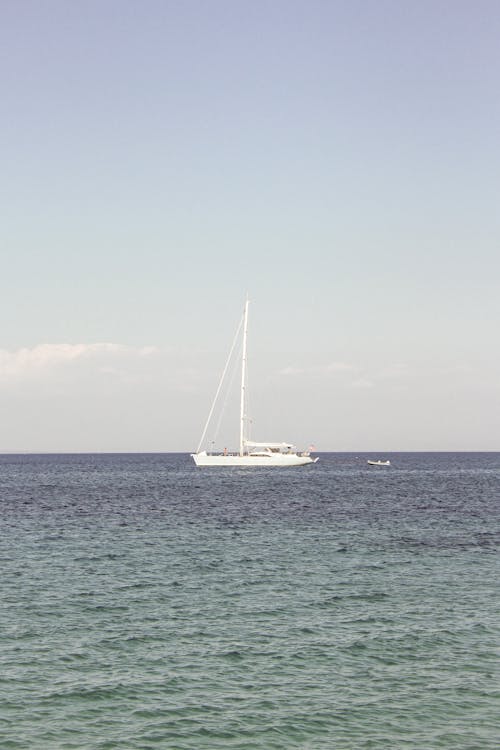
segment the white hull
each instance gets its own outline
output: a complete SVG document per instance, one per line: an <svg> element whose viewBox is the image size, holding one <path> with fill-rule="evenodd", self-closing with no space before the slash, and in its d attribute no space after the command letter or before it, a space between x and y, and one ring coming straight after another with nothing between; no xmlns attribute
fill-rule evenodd
<svg viewBox="0 0 500 750"><path fill-rule="evenodd" d="M208 454L205 452L191 454L196 466L211 466L228 467L239 466L268 467L277 466L281 467L294 466L298 466L315 463L318 459L296 454L244 455L242 456L238 455Z"/></svg>

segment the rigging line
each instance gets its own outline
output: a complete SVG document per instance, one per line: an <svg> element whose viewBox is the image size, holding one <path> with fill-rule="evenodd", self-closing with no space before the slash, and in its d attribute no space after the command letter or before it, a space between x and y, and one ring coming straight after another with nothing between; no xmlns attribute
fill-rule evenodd
<svg viewBox="0 0 500 750"><path fill-rule="evenodd" d="M238 363L235 357L232 366L232 371L229 376L229 380L228 385L225 390L222 406L213 436L214 444L217 440L222 420L226 407L229 395L233 393L232 392L235 376L237 372L238 368Z"/></svg>
<svg viewBox="0 0 500 750"><path fill-rule="evenodd" d="M198 446L196 452L199 453L202 444L204 440L220 391L233 353L234 348L242 326L243 320L243 316L240 320L225 366L219 383L216 394L214 399Z"/></svg>

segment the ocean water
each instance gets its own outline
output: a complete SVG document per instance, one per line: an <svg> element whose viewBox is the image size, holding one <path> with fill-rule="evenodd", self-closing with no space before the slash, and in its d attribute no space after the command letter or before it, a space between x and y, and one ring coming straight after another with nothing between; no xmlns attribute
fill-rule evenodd
<svg viewBox="0 0 500 750"><path fill-rule="evenodd" d="M316 466L288 469L196 469L187 455L0 455L0 749L39 750L253 749L416 750L492 750L500 747L500 565L500 454L392 454L390 469L368 468L365 455L323 454Z"/></svg>

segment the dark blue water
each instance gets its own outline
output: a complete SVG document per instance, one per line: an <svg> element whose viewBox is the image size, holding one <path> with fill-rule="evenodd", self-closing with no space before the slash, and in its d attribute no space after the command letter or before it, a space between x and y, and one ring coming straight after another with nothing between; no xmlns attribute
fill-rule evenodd
<svg viewBox="0 0 500 750"><path fill-rule="evenodd" d="M420 749L487 750L500 747L499 622L500 458L498 454L388 454L392 468L368 468L365 455L324 454L315 466L289 469L196 469L187 455L0 455L0 749L111 749L288 748L352 750Z"/></svg>

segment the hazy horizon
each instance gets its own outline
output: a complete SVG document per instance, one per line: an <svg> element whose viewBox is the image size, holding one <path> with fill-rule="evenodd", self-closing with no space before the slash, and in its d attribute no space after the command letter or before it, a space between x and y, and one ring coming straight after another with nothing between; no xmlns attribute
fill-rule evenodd
<svg viewBox="0 0 500 750"><path fill-rule="evenodd" d="M247 292L250 296L249 353L250 410L255 439L291 441L302 449L313 443L319 452L500 451L499 251L500 133L500 5L494 1L350 2L149 2L141 7L132 0L78 3L5 2L0 9L2 117L2 196L0 300L0 447L7 452L184 452L196 449ZM237 423L232 420L220 444L233 446Z"/></svg>
<svg viewBox="0 0 500 750"><path fill-rule="evenodd" d="M193 451L101 451L65 451L49 450L45 451L29 450L0 450L0 455L19 455L104 455L184 455L189 456ZM371 450L349 451L314 451L314 455L353 455L357 454L361 456L377 454L403 455L418 454L445 454L456 455L472 453L475 454L493 454L500 453L500 451L483 451L479 450L469 451L442 451L438 450L434 451L381 451Z"/></svg>

